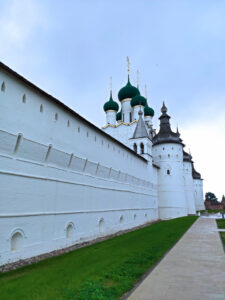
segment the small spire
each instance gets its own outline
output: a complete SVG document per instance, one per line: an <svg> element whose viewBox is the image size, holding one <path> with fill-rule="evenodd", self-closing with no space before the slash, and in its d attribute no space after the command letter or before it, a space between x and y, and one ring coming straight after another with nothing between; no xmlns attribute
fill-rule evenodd
<svg viewBox="0 0 225 300"><path fill-rule="evenodd" d="M137 87L139 90L139 70L137 70Z"/></svg>
<svg viewBox="0 0 225 300"><path fill-rule="evenodd" d="M163 105L161 109L161 112L164 114L168 113L167 112L167 106L166 108L165 104L163 100Z"/></svg>
<svg viewBox="0 0 225 300"><path fill-rule="evenodd" d="M180 135L178 127L178 124L177 126L177 132L176 132L179 137Z"/></svg>
<svg viewBox="0 0 225 300"><path fill-rule="evenodd" d="M127 58L127 64L128 76L129 78L130 72L130 63L128 55Z"/></svg>

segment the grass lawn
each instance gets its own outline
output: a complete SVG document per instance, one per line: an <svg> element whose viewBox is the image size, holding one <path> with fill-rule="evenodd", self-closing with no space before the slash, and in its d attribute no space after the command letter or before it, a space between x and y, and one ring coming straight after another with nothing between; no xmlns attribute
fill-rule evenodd
<svg viewBox="0 0 225 300"><path fill-rule="evenodd" d="M216 222L217 220L217 224L218 228L223 229L225 229L225 219L217 219ZM225 248L225 232L220 232L220 235L223 242Z"/></svg>
<svg viewBox="0 0 225 300"><path fill-rule="evenodd" d="M208 212L209 213L216 213L224 211L221 209L217 209L211 210L213 209L210 209L206 210L200 210L196 212L200 212L201 214L204 213Z"/></svg>
<svg viewBox="0 0 225 300"><path fill-rule="evenodd" d="M45 260L33 265L27 266L17 270L0 274L0 300L18 300L35 299L46 300L61 299L59 300L79 299L86 300L119 299L122 294L131 289L136 281L166 253L180 238L193 223L197 217L193 216L189 216L166 221L162 221L141 229L131 232L122 235L63 255Z"/></svg>

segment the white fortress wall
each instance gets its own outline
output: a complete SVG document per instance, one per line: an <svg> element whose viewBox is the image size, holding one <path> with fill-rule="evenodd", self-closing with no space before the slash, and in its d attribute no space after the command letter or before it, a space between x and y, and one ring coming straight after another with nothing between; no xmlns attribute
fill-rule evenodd
<svg viewBox="0 0 225 300"><path fill-rule="evenodd" d="M0 68L0 86L5 82L5 90L0 92L0 264L18 260L61 248L66 246L139 225L158 218L157 193L157 170L148 165L146 161L124 146L116 141L88 122L41 92L30 86L12 74Z"/></svg>
<svg viewBox="0 0 225 300"><path fill-rule="evenodd" d="M203 180L201 179L194 179L194 194L196 210L204 210L205 208L204 204L203 189Z"/></svg>

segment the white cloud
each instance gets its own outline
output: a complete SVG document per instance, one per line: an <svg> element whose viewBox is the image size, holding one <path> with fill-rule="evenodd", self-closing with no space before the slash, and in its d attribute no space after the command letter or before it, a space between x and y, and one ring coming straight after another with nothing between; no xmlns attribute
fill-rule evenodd
<svg viewBox="0 0 225 300"><path fill-rule="evenodd" d="M11 67L21 71L23 71L24 67L24 57L26 57L26 63L30 65L33 64L39 64L43 59L40 54L36 52L35 47L32 43L40 32L40 29L44 30L48 25L47 19L45 16L44 11L42 7L38 1L34 0L12 0L10 1L6 1L0 12L0 39L1 43L0 50L0 60L7 64Z"/></svg>
<svg viewBox="0 0 225 300"><path fill-rule="evenodd" d="M35 1L31 0L15 0L7 2L10 4L5 6L5 9L2 10L0 20L0 35L5 39L2 39L3 44L6 43L17 46L22 46L25 41L29 38L36 26L41 24L43 20L41 16L40 8Z"/></svg>
<svg viewBox="0 0 225 300"><path fill-rule="evenodd" d="M215 193L220 201L222 195L225 194L224 176L225 168L225 112L218 112L216 118L212 118L212 115L208 114L208 120L206 124L201 121L193 123L189 126L184 127L186 128L181 128L182 138L187 146L187 150L190 146L193 157L197 171L199 171L204 179L204 192L210 191Z"/></svg>

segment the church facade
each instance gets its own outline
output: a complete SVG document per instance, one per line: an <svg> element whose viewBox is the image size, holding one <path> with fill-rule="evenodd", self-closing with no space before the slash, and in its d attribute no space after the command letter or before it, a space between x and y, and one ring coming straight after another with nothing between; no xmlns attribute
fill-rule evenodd
<svg viewBox="0 0 225 300"><path fill-rule="evenodd" d="M120 90L118 96L121 106L120 113L118 103L111 98L103 105L106 113L106 124L101 130L54 97L48 94L2 63L0 63L0 209L0 265L48 252L131 228L156 220L174 218L191 214L204 208L201 175L195 171L191 155L183 150L184 145L179 133L171 130L166 107L163 103L160 119L160 128L157 134L152 124L154 110L148 106L146 98L140 95L139 89L131 84L129 77L127 85Z"/></svg>

